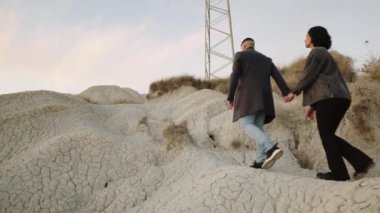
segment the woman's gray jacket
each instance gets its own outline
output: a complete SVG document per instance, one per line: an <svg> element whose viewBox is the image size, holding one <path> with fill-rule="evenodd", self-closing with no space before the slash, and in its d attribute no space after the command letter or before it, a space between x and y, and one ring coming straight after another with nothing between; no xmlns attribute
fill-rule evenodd
<svg viewBox="0 0 380 213"><path fill-rule="evenodd" d="M311 50L306 62L305 67L303 71L301 80L292 91L298 96L303 91L303 106L311 105L321 100L329 98L342 98L346 99L351 100L351 96L346 83L335 61L329 53L327 49L323 47L315 47Z"/></svg>

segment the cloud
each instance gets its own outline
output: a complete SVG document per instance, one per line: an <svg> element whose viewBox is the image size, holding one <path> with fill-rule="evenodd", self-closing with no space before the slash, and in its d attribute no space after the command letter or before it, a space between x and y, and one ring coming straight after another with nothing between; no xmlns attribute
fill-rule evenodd
<svg viewBox="0 0 380 213"><path fill-rule="evenodd" d="M65 4L64 9L54 8L59 15L55 15L45 10L34 8L26 13L23 5L18 4L10 9L3 9L7 12L0 14L1 21L0 50L0 93L45 89L61 92L78 93L93 85L114 84L135 89L141 92L147 92L151 82L167 77L184 74L191 74L202 76L203 52L203 28L196 30L182 26L160 26L157 19L162 20L161 14L152 13L136 19L132 17L135 21L131 23L130 19L121 19L110 22L103 12L88 14L76 18L79 20L73 24L72 20L65 21L68 17L63 15L71 10L70 4Z"/></svg>
<svg viewBox="0 0 380 213"><path fill-rule="evenodd" d="M202 69L201 70L204 55L198 54L202 52L203 44L203 32L194 32L186 36L182 37L170 42L161 42L160 38L148 41L147 40L143 41L140 50L135 51L133 55L127 55L118 63L114 69L114 75L118 77L114 79L119 79L118 84L130 87L144 93L148 91L150 83L164 78L186 74L203 76Z"/></svg>
<svg viewBox="0 0 380 213"><path fill-rule="evenodd" d="M17 14L13 11L9 11L5 13L0 13L0 27L1 25L0 32L0 64L3 64L8 58L8 54L11 50L11 45L13 41L13 39L16 35L19 27L19 20Z"/></svg>
<svg viewBox="0 0 380 213"><path fill-rule="evenodd" d="M202 76L203 54L203 28L197 29L181 26L160 26L157 19L162 19L161 14L149 14L137 19L130 17L137 21L132 22L128 19L121 19L110 22L104 13L91 13L78 17L75 23L66 15L70 10L70 4L64 4L65 9L53 8L58 15L33 7L31 11L26 11L22 4L15 4L12 9L4 7L3 13L0 9L0 63L0 93L45 89L61 92L78 93L90 86L104 84L114 84L135 89L141 92L147 92L150 82L170 76L185 74L191 74Z"/></svg>
<svg viewBox="0 0 380 213"><path fill-rule="evenodd" d="M96 27L90 29L86 28L86 24L80 23L75 26L62 27L58 29L51 29L41 26L33 32L30 32L28 37L20 38L21 30L18 23L18 15L13 13L2 17L5 23L2 23L0 42L0 51L1 57L0 70L1 82L0 93L39 89L46 89L58 91L72 92L82 84L91 84L91 79L97 79L96 75L112 75L112 71L106 70L108 63L112 63L112 59L119 56L116 54L130 54L134 50L134 45L125 45L138 39L139 34L143 31L145 27L143 23L136 27L118 26ZM28 80L35 82L25 84ZM104 76L98 78L104 80Z"/></svg>
<svg viewBox="0 0 380 213"><path fill-rule="evenodd" d="M67 86L69 82L74 84L91 83L92 79L97 79L97 75L102 79L108 79L112 72L108 67L112 67L113 60L123 54L130 54L134 48L124 45L137 37L142 28L130 28L114 26L116 27L111 27L100 30L84 31L77 35L78 39L69 45L71 45L58 63L54 70L54 82L58 85L60 85L59 89L69 89L75 86Z"/></svg>
<svg viewBox="0 0 380 213"><path fill-rule="evenodd" d="M139 1L132 5L128 1L107 3L100 1L95 4L91 1L53 1L55 3L5 0L0 2L0 93L28 90L45 89L61 92L78 93L90 86L102 84L114 84L135 89L141 92L147 92L150 83L163 78L186 74L203 77L204 73L204 28L203 21L204 13L203 2L166 0L165 4L152 1ZM324 15L324 22L317 24L324 24L328 19L328 27L334 37L334 48L353 55L367 55L367 50L362 42L370 39L370 49L377 53L379 48L375 19L366 17L377 7L367 6L361 10L369 9L362 18L353 20L349 13L342 13L356 3L345 4L339 19L333 15L329 18L323 13L318 12L303 14L311 5L305 3L293 8L295 1L289 0L286 7L293 12L287 19L278 19L278 15L272 16L265 13L266 9L273 7L272 3L258 4L258 7L247 7L248 2L231 3L235 44L239 44L241 39L247 36L253 36L257 41L258 50L272 57L276 63L287 64L299 56L307 54L308 50L303 47L304 34L310 25ZM352 26L356 27L355 32L351 33ZM285 23L294 23L290 27ZM305 19L298 19L304 15Z"/></svg>

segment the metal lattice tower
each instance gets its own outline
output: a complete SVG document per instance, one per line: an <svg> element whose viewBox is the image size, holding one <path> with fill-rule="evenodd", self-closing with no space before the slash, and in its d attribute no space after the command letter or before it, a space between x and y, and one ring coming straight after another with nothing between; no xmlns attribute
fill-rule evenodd
<svg viewBox="0 0 380 213"><path fill-rule="evenodd" d="M214 77L218 78L222 77L223 73L222 73L233 61L234 49L232 27L231 17L230 10L230 5L229 0L206 0L206 7L205 14L206 18L205 27L205 78L208 80ZM230 73L231 69L227 71Z"/></svg>

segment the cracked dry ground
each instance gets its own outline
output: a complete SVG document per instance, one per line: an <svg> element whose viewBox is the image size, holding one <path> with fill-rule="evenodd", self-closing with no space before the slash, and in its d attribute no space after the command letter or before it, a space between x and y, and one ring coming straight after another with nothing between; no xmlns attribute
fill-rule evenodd
<svg viewBox="0 0 380 213"><path fill-rule="evenodd" d="M163 128L177 119L173 115L182 116L166 101L136 105L94 105L70 96L52 92L40 91L0 96L0 212L167 212L366 212L380 212L380 181L378 177L346 182L320 181L311 176L287 173L275 166L269 170L253 170L247 166L248 162L245 155L254 155L254 150L243 153L238 151L209 148L197 145L196 141L189 141L181 146L167 151L162 133ZM203 97L201 92L195 95L203 102L203 114L196 114L195 119L217 116L204 103L223 102L223 97L209 95ZM192 135L193 140L202 140L203 135ZM285 155L292 155L285 148ZM193 130L194 134L203 131Z"/></svg>

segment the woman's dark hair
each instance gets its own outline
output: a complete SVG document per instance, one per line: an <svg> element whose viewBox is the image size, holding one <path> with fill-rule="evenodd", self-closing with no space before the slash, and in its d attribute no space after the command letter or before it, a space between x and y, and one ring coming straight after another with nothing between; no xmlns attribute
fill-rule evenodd
<svg viewBox="0 0 380 213"><path fill-rule="evenodd" d="M316 26L309 29L308 34L311 38L312 42L315 47L319 46L324 47L327 49L329 49L330 48L332 43L330 35L329 35L327 30L324 27L320 26Z"/></svg>

